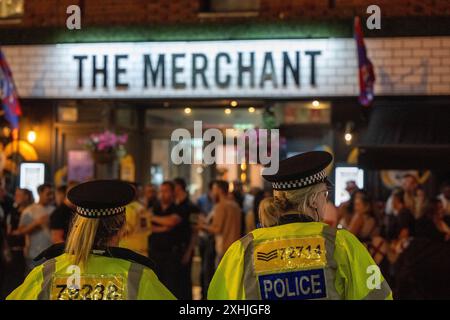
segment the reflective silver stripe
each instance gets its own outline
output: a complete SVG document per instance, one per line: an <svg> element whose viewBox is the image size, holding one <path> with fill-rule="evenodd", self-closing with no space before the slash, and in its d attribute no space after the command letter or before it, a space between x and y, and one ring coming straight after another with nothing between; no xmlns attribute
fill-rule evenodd
<svg viewBox="0 0 450 320"><path fill-rule="evenodd" d="M243 280L245 296L247 300L260 300L259 289L258 283L256 275L254 271L253 258L254 248L253 241L254 237L251 232L244 237L240 239L242 245L244 249L244 269Z"/></svg>
<svg viewBox="0 0 450 320"><path fill-rule="evenodd" d="M140 264L135 263L131 263L128 273L127 286L127 300L137 300L139 288L144 269L144 266Z"/></svg>
<svg viewBox="0 0 450 320"><path fill-rule="evenodd" d="M47 261L43 264L42 272L43 278L43 280L41 286L41 290L38 295L37 299L40 300L49 300L50 298L50 293L52 281L52 278L55 271L56 259L52 259Z"/></svg>
<svg viewBox="0 0 450 320"><path fill-rule="evenodd" d="M369 292L363 299L364 300L384 300L388 297L391 292L391 289L388 284L386 280L384 280L381 285L380 288L381 289L374 289Z"/></svg>
<svg viewBox="0 0 450 320"><path fill-rule="evenodd" d="M327 299L332 300L341 300L342 298L336 290L335 285L335 279L337 267L336 261L334 260L335 244L337 229L334 228L327 225L323 227L322 235L325 239L326 255L327 264L325 268L325 273L327 293Z"/></svg>

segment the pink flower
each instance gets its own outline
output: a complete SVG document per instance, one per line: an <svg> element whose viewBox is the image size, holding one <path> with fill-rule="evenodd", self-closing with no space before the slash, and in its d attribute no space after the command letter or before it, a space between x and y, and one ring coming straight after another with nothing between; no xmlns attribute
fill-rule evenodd
<svg viewBox="0 0 450 320"><path fill-rule="evenodd" d="M84 145L84 147L90 149L94 151L108 152L113 151L117 148L121 147L127 142L128 138L128 134L118 135L108 130L103 131L105 132L99 133L94 133L89 135L89 138L85 139L79 140L79 143Z"/></svg>
<svg viewBox="0 0 450 320"><path fill-rule="evenodd" d="M100 142L97 146L97 150L102 151L106 150L107 147L105 143L104 142Z"/></svg>
<svg viewBox="0 0 450 320"><path fill-rule="evenodd" d="M126 144L126 143L128 139L128 135L126 134L124 134L117 137L117 139L118 143L122 145Z"/></svg>

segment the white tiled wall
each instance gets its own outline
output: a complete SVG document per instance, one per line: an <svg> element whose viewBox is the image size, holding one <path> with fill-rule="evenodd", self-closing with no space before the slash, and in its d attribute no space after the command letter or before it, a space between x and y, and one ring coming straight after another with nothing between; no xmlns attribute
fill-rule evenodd
<svg viewBox="0 0 450 320"><path fill-rule="evenodd" d="M155 98L178 97L305 97L328 96L354 96L358 94L356 48L354 39L313 39L311 40L263 40L241 41L163 42L133 43L38 45L4 46L3 49L13 73L20 97L25 98L39 97L54 98ZM376 38L366 39L368 54L374 65L376 77L375 95L450 95L450 37L415 37L413 38ZM143 55L149 53L155 56L160 53L166 53L166 88L156 87L143 88ZM252 88L246 85L242 88L237 88L237 54L242 51L246 56L251 51L255 52L256 86ZM283 51L288 51L293 62L295 51L300 51L301 71L301 88L294 85L291 76L287 87L281 87L281 78L282 68L281 59ZM209 67L206 74L211 88L199 86L195 89L191 88L190 57L191 53L205 53L209 59ZM214 85L214 57L219 52L227 52L233 60L231 64L220 69L223 75L229 73L233 79L230 88L223 90ZM92 88L91 73L92 69L92 55L97 55L97 61L103 62L102 55L108 55L108 88ZM178 78L187 82L187 89L174 89L171 85L171 68L170 57L171 53L186 53L185 71ZM270 81L266 82L264 89L259 87L259 74L262 68L263 56L266 51L272 52L279 86L275 89ZM128 54L130 58L122 63L127 69L127 74L121 77L129 83L129 89L119 90L114 87L114 54ZM307 50L321 50L322 54L316 57L316 88L309 85L310 70L309 57L303 53ZM84 62L84 88L77 88L78 62L73 59L73 55L88 55L90 59ZM102 76L96 81L102 85Z"/></svg>

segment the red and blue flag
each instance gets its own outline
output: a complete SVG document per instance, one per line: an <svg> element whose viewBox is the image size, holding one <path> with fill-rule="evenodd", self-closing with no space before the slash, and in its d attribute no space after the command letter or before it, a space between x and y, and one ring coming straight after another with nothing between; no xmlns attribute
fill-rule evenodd
<svg viewBox="0 0 450 320"><path fill-rule="evenodd" d="M10 124L13 129L18 129L19 125L19 118L22 114L21 107L18 98L11 71L8 65L4 53L0 48L0 90L2 106L4 111L4 115L6 119Z"/></svg>
<svg viewBox="0 0 450 320"><path fill-rule="evenodd" d="M354 35L356 42L358 58L359 80L359 85L360 89L359 100L360 104L364 106L370 106L374 98L374 88L375 76L372 63L367 56L366 48L363 37L363 32L360 19L359 17L355 17L354 24Z"/></svg>

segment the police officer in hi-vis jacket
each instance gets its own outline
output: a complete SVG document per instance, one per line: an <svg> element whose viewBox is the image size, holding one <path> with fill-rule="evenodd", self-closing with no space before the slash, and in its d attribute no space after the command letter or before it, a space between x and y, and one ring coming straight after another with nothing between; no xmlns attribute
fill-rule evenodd
<svg viewBox="0 0 450 320"><path fill-rule="evenodd" d="M98 180L83 183L71 189L68 194L69 201L76 206L76 214L66 244L52 246L41 254L35 260L47 259L44 263L33 269L22 284L9 295L6 299L47 300L111 300L176 299L159 280L152 270L152 264L149 259L134 252L123 248L117 248L125 221L125 206L135 198L135 188L130 184L122 181L112 180Z"/></svg>
<svg viewBox="0 0 450 320"><path fill-rule="evenodd" d="M337 230L321 222L324 212L328 194L328 183L325 169L333 161L330 153L319 151L305 153L280 161L279 172L274 175L262 175L271 183L274 190L273 198L262 200L259 210L259 216L263 228L257 229L234 243L225 254L213 278L208 291L208 299L244 299L267 300L320 299L392 299L392 292L369 253L356 237L346 230Z"/></svg>

